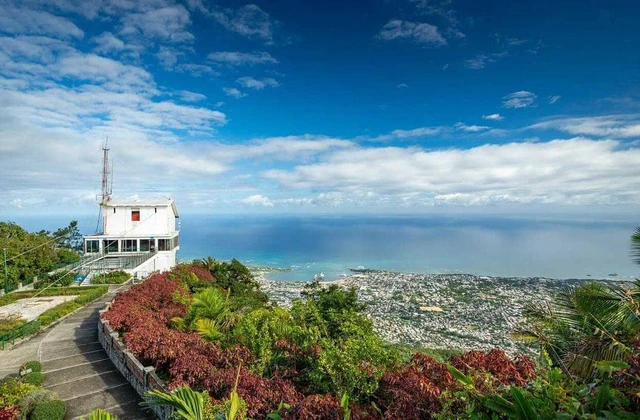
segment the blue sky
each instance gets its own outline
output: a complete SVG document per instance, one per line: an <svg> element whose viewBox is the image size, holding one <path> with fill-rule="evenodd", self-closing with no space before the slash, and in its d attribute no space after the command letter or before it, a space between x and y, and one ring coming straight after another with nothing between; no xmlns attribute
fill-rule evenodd
<svg viewBox="0 0 640 420"><path fill-rule="evenodd" d="M640 26L640 5L627 1L537 2L436 0L320 1L210 2L203 0L0 0L0 176L0 214L94 211L98 194L101 144L108 136L114 165L114 194L119 197L164 195L176 198L180 207L193 212L343 213L498 212L516 213L534 211L586 214L595 209L616 213L634 212L640 208Z"/></svg>

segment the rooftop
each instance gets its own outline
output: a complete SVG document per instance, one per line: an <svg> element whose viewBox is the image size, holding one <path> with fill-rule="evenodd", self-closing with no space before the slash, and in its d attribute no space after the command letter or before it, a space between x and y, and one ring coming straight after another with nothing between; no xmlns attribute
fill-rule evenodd
<svg viewBox="0 0 640 420"><path fill-rule="evenodd" d="M175 202L173 199L165 198L142 200L136 199L112 199L103 204L106 207L167 207L171 206L173 210L175 217L179 217L179 216Z"/></svg>

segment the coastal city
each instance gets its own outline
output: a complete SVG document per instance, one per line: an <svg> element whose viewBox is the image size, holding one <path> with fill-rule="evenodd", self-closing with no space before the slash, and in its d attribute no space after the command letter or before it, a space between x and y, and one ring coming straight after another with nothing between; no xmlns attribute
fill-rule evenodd
<svg viewBox="0 0 640 420"><path fill-rule="evenodd" d="M566 288L581 283L585 280L563 280L534 277L526 278L514 277L510 278L481 276L466 274L413 274L371 270L367 272L354 274L336 281L324 283L356 288L360 300L367 304L367 315L373 320L376 331L389 342L431 349L478 349L487 350L498 347L512 354L532 351L527 343L516 339L512 335L515 327L523 321L522 312L527 304L550 301L553 295ZM273 302L290 307L292 300L299 298L306 282L266 280L264 268L254 273Z"/></svg>

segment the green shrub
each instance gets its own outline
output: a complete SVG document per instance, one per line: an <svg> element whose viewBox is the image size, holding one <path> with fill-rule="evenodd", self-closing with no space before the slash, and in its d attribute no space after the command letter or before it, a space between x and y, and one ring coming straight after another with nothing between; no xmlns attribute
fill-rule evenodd
<svg viewBox="0 0 640 420"><path fill-rule="evenodd" d="M91 283L96 285L101 284L121 284L127 281L131 278L131 275L121 270L120 271L116 271L97 275L91 279Z"/></svg>
<svg viewBox="0 0 640 420"><path fill-rule="evenodd" d="M57 394L52 391L43 389L39 389L30 392L21 399L18 404L20 408L21 420L26 420L33 411L36 406L45 402L57 399Z"/></svg>
<svg viewBox="0 0 640 420"><path fill-rule="evenodd" d="M30 419L33 420L63 420L66 413L66 405L64 401L60 400L51 400L36 405L31 414Z"/></svg>
<svg viewBox="0 0 640 420"><path fill-rule="evenodd" d="M48 286L53 285L53 287L62 287L69 286L73 283L74 279L74 275L65 270L61 270L50 274L43 275L39 282L34 284L34 289L39 289L44 288Z"/></svg>
<svg viewBox="0 0 640 420"><path fill-rule="evenodd" d="M29 393L37 388L31 384L19 382L16 378L9 377L0 381L0 406L11 405L17 404L19 400Z"/></svg>
<svg viewBox="0 0 640 420"><path fill-rule="evenodd" d="M24 363L21 367L21 371L27 370L31 369L31 372L42 372L42 367L40 362L36 361L31 361Z"/></svg>
<svg viewBox="0 0 640 420"><path fill-rule="evenodd" d="M21 378L22 382L34 385L40 387L44 382L44 374L41 372L30 372L25 375Z"/></svg>

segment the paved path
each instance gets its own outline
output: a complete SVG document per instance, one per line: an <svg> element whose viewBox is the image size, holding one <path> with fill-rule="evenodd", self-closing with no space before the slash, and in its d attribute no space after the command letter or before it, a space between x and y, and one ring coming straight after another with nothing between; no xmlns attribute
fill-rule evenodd
<svg viewBox="0 0 640 420"><path fill-rule="evenodd" d="M115 415L121 420L152 419L152 415L141 410L139 406L140 398L136 392L111 362L98 341L97 326L99 311L115 296L112 290L99 300L81 309L47 332L8 351L0 351L0 377L16 372L19 366L27 360L41 360L45 376L45 388L55 391L67 404L67 412L66 419L73 419L84 416L98 408L105 409Z"/></svg>

